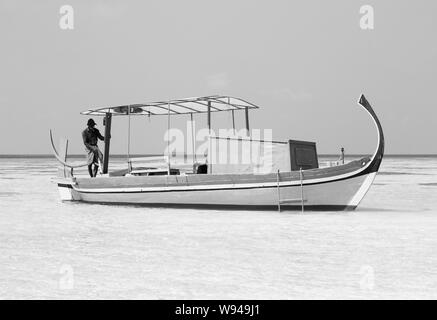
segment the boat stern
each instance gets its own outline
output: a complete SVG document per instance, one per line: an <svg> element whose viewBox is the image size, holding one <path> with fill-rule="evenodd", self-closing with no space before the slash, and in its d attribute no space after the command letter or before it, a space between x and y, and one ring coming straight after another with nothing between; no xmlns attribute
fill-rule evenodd
<svg viewBox="0 0 437 320"><path fill-rule="evenodd" d="M54 182L57 184L58 190L61 200L62 201L73 201L75 200L73 194L73 184L75 184L75 180L58 180Z"/></svg>

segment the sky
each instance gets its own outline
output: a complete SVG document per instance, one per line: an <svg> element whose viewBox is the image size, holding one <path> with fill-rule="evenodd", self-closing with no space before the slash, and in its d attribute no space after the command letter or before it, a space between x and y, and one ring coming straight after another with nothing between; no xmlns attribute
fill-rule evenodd
<svg viewBox="0 0 437 320"><path fill-rule="evenodd" d="M437 74L437 43L435 39L437 2L422 0L414 1L398 0L372 1L366 0L322 1L188 0L162 1L44 1L0 0L0 154L50 154L49 129L53 129L56 140L63 136L70 141L70 153L83 154L81 135L88 118L79 114L88 108L217 94L236 96L257 104L261 109L251 112L251 128L272 129L274 140L293 139L315 141L319 153L337 153L343 146L348 154L371 154L376 146L376 132L370 117L355 104L361 93L365 94L381 121L386 138L386 154L437 154L437 112L435 95ZM164 117L132 119L131 153L162 153L167 122ZM110 153L123 154L127 149L127 118L114 119ZM67 4L74 8L74 29L60 29L60 7ZM360 8L370 4L374 10L374 30L360 29ZM212 116L213 128L231 127L229 113ZM184 128L187 115L172 120L172 125ZM206 126L206 116L196 115L197 127ZM238 114L236 120L239 127L244 127L243 114ZM101 118L95 118L99 128L104 131Z"/></svg>

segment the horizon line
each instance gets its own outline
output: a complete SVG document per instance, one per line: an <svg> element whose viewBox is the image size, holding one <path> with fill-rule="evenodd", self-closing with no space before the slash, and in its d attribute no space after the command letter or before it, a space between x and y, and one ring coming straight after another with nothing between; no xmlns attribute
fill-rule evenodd
<svg viewBox="0 0 437 320"><path fill-rule="evenodd" d="M56 158L51 154L0 154L0 159L15 158ZM384 157L437 157L437 154L427 154L423 153L411 154L395 153L390 154L384 154ZM164 154L159 154L153 153L149 154L145 153L146 154L131 154L130 157L149 156L159 156ZM330 157L334 156L338 157L340 154L335 154L327 153L325 154L321 153L317 155L320 157ZM358 154L346 154L345 157L351 157L366 156L370 154L356 153ZM85 158L85 154L72 154L67 156L70 158ZM112 154L111 157L120 158L126 157L127 159L127 154Z"/></svg>

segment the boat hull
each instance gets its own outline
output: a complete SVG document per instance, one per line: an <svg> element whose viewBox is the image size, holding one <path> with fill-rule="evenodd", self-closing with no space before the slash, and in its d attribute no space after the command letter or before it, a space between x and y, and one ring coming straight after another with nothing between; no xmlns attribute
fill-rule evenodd
<svg viewBox="0 0 437 320"><path fill-rule="evenodd" d="M130 182L128 177L119 178L117 184L105 185L105 178L89 179L81 179L70 184L62 183L58 184L63 200L74 200L88 203L144 205L154 207L173 207L233 209L277 210L279 206L282 210L302 210L302 205L305 210L354 210L358 205L370 187L375 177L375 172L356 174L350 171L350 176L345 177L339 176L318 178L314 175L310 178L302 181L298 179L295 173L286 173L279 175L279 181L274 181L275 175L258 175L234 177L234 183L226 183L226 177L215 177L220 179L198 179L197 183L182 177L165 177L150 182L151 177L141 177ZM164 186L162 183L164 178L166 182ZM314 170L313 174L321 170Z"/></svg>

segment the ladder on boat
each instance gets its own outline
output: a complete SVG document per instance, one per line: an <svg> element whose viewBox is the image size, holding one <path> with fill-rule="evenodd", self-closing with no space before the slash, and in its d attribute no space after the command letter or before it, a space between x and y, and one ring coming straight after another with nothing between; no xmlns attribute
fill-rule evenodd
<svg viewBox="0 0 437 320"><path fill-rule="evenodd" d="M299 171L300 177L300 198L281 199L281 195L280 176L280 172L278 169L277 174L277 185L278 205L278 212L281 212L281 204L300 203L301 205L301 211L303 214L304 210L304 205L305 199L304 201L303 184L303 172L301 167Z"/></svg>

